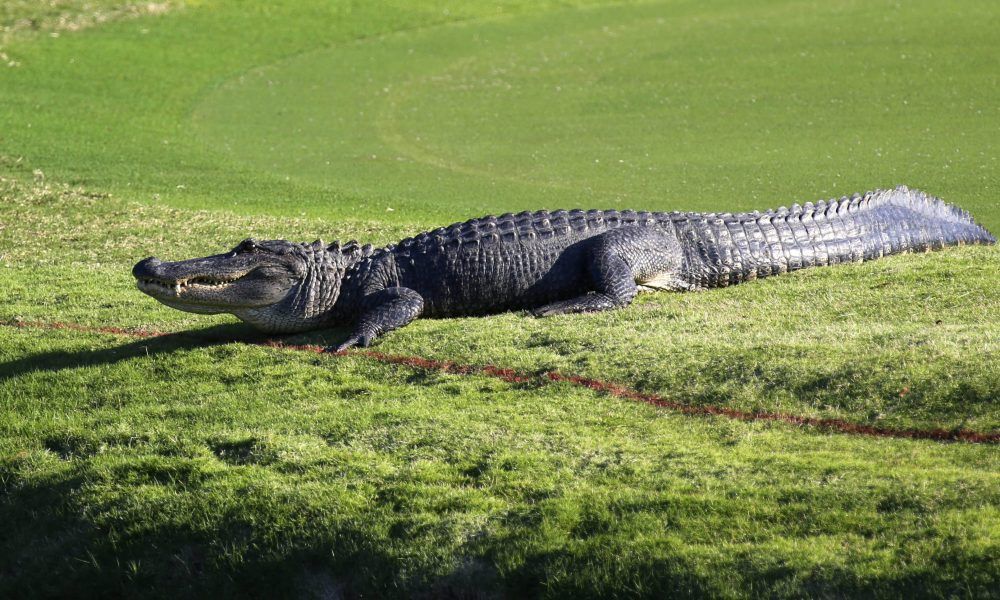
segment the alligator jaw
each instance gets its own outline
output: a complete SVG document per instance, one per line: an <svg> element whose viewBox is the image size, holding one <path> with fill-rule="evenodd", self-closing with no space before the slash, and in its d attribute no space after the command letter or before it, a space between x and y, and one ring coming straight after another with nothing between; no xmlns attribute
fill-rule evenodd
<svg viewBox="0 0 1000 600"><path fill-rule="evenodd" d="M248 271L238 275L228 276L195 276L183 279L177 279L171 280L158 277L144 276L137 275L136 283L139 290L158 299L175 299L179 300L191 292L220 290L227 286L236 282L251 273Z"/></svg>
<svg viewBox="0 0 1000 600"><path fill-rule="evenodd" d="M175 306L180 304L222 308L232 302L229 292L234 292L240 287L243 280L262 265L258 262L222 255L187 261L167 262L151 257L137 263L132 270L139 290L162 302Z"/></svg>
<svg viewBox="0 0 1000 600"><path fill-rule="evenodd" d="M176 262L165 262L153 257L142 260L133 268L137 289L168 306L184 311L210 314L265 307L282 301L299 280L295 270L295 258L288 254L279 256L263 251L235 252Z"/></svg>

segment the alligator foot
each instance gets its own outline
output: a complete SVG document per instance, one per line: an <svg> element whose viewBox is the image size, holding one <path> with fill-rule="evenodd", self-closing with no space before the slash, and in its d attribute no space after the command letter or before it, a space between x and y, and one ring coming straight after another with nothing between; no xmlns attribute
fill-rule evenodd
<svg viewBox="0 0 1000 600"><path fill-rule="evenodd" d="M338 354L347 350L353 347L357 347L366 348L370 346L373 338L365 335L353 335L342 343L338 345L331 345L324 348L323 353L334 353Z"/></svg>
<svg viewBox="0 0 1000 600"><path fill-rule="evenodd" d="M565 314L603 311L615 308L618 304L607 295L599 293L591 293L579 297L548 304L530 311L533 316L540 318Z"/></svg>

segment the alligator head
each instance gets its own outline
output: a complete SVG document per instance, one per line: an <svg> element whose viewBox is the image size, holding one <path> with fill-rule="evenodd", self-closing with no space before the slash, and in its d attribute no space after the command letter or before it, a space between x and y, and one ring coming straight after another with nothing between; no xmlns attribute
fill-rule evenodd
<svg viewBox="0 0 1000 600"><path fill-rule="evenodd" d="M317 327L336 302L339 293L341 276L349 264L349 256L341 252L337 246L326 247L319 241L309 244L300 244L281 240L259 241L247 239L227 253L175 262L164 262L152 256L141 261L132 268L138 289L170 307L189 312L205 314L230 313L262 330L273 332L293 332Z"/></svg>

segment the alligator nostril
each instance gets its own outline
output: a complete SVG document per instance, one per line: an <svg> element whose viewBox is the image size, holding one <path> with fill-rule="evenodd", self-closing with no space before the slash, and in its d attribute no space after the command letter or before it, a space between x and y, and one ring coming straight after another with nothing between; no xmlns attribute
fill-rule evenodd
<svg viewBox="0 0 1000 600"><path fill-rule="evenodd" d="M154 276L153 269L163 263L162 261L154 257L149 257L138 262L134 267L132 271L134 277L139 278Z"/></svg>

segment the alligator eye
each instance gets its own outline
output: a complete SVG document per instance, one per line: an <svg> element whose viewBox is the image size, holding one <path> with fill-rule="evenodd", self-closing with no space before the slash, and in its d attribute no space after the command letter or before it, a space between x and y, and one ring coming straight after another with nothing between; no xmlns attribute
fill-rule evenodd
<svg viewBox="0 0 1000 600"><path fill-rule="evenodd" d="M234 252L239 253L251 253L259 249L257 242L253 238L248 238L240 243L234 250Z"/></svg>

